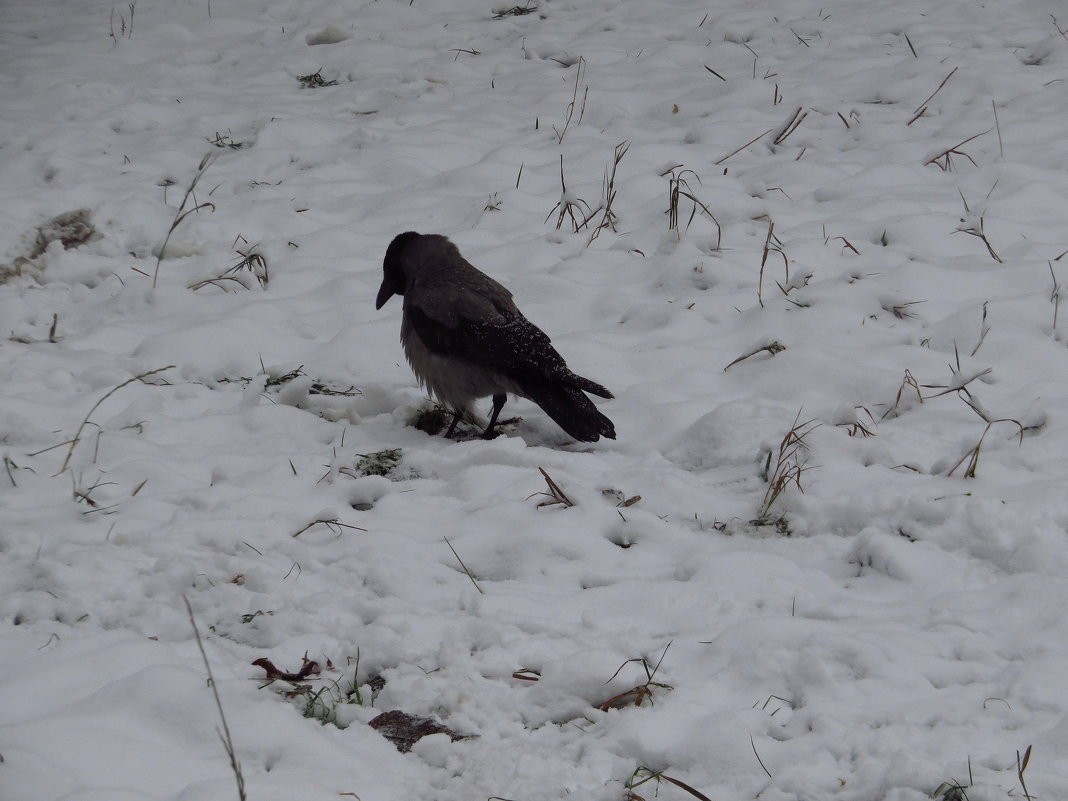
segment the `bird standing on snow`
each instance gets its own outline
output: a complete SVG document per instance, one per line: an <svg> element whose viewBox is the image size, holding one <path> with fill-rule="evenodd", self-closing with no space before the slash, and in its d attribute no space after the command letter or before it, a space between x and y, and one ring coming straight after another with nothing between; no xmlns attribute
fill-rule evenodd
<svg viewBox="0 0 1068 801"><path fill-rule="evenodd" d="M461 417L471 419L470 403L482 397L493 396L492 416L482 436L489 438L509 392L537 403L564 431L577 440L592 442L603 436L615 439L613 422L599 412L584 391L606 399L614 397L607 389L570 371L546 334L526 319L512 300L511 292L465 260L447 237L406 232L397 236L388 247L384 260L384 277L375 303L378 310L395 294L404 296L400 339L415 376L438 400L452 409L454 416L445 436L450 437Z"/></svg>

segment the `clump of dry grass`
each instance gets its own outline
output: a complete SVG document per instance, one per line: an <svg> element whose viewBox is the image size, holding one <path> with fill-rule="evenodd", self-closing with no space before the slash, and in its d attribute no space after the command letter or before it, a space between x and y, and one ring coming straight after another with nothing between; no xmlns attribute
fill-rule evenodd
<svg viewBox="0 0 1068 801"><path fill-rule="evenodd" d="M712 249L719 250L722 245L722 227L710 209L697 195L690 182L691 176L699 185L702 178L694 171L679 164L660 173L660 177L667 177L669 182L668 230L679 231L680 212L683 200L690 201L691 207L684 230L688 230L699 211L709 218L717 228L716 242Z"/></svg>
<svg viewBox="0 0 1068 801"><path fill-rule="evenodd" d="M782 517L773 518L771 514L772 508L778 499L792 486L800 492L804 492L801 482L802 473L812 468L808 465L808 446L804 439L820 425L813 420L800 422L800 409L789 431L785 434L778 447L777 454L769 450L764 468L763 475L768 484L758 515L752 524L760 526L775 524L782 531L785 527L785 522ZM772 463L773 456L775 460L774 467Z"/></svg>
<svg viewBox="0 0 1068 801"><path fill-rule="evenodd" d="M964 465L963 478L975 478L979 460L986 437L994 426L1000 424L1010 424L1016 427L1015 437L1022 445L1024 433L1038 427L1024 425L1021 421L1010 417L998 417L987 411L978 398L969 388L972 383L990 374L993 368L966 370L962 367L958 348L954 345L954 363L949 365L950 379L944 384L919 384L909 371L905 370L905 375L894 403L882 417L900 416L899 407L904 399L914 393L919 404L947 395L955 395L986 424L975 445L967 451L944 475L951 476ZM985 304L979 343L972 353L977 351L987 333ZM924 389L939 390L931 394L923 394ZM912 470L908 465L902 465Z"/></svg>
<svg viewBox="0 0 1068 801"><path fill-rule="evenodd" d="M982 214L973 214L962 192L959 192L967 215L961 218L955 232L965 233L980 239L987 249L990 256L998 263L1003 263L1002 259L995 251L985 233L985 222Z"/></svg>
<svg viewBox="0 0 1068 801"><path fill-rule="evenodd" d="M265 256L257 250L258 245L251 245L239 234L233 245L235 253L241 257L236 263L219 275L189 284L189 289L196 291L207 286L214 286L228 293L234 285L244 289L250 288L245 275L252 275L262 289L266 289L269 283L268 263ZM237 246L239 241L244 243L244 249Z"/></svg>
<svg viewBox="0 0 1068 801"><path fill-rule="evenodd" d="M564 166L563 153L559 158L560 164L561 198L546 217L544 222L548 222L553 213L559 211L555 228L559 230L562 226L565 219L570 218L573 230L576 233L584 227L595 213L586 201L571 193L567 188L564 173ZM585 206L586 212L582 211L581 206Z"/></svg>
<svg viewBox="0 0 1068 801"><path fill-rule="evenodd" d="M605 169L602 185L602 200L598 207L591 214L588 222L599 214L601 215L600 219L593 228L592 232L587 242L587 248L595 241L603 230L607 229L616 232L618 219L613 209L613 205L616 197L616 189L615 184L618 167L629 148L629 142L625 141L615 146L612 164Z"/></svg>

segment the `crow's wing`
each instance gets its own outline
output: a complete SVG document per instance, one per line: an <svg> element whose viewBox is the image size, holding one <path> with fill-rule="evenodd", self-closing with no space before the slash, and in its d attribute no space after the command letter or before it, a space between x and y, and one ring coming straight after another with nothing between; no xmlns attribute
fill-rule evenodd
<svg viewBox="0 0 1068 801"><path fill-rule="evenodd" d="M408 314L416 333L430 350L440 355L489 368L510 379L523 395L536 403L568 434L580 441L596 441L601 435L615 439L615 430L611 421L599 412L583 391L609 398L613 396L607 389L570 371L563 359L553 347L547 335L520 314L503 314L491 320L476 322L461 318L457 326L449 327L436 321L416 306L409 306Z"/></svg>
<svg viewBox="0 0 1068 801"><path fill-rule="evenodd" d="M417 304L410 304L407 313L415 332L430 350L440 355L455 357L499 371L517 382L549 382L564 378L570 373L563 359L552 345L548 336L520 314L504 312L483 320L473 320L460 316L451 327L429 315Z"/></svg>

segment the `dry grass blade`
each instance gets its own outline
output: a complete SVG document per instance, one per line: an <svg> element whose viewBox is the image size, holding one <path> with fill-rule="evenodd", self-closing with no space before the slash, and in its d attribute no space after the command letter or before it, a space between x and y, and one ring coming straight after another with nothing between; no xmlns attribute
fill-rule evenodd
<svg viewBox="0 0 1068 801"><path fill-rule="evenodd" d="M854 438L858 433L864 438L875 436L875 432L865 424L861 422L858 415L856 418L849 422L838 423L837 426L846 428L848 435ZM853 411L863 411L866 415L872 427L875 427L876 423L874 416L866 406L856 406Z"/></svg>
<svg viewBox="0 0 1068 801"><path fill-rule="evenodd" d="M945 385L924 384L923 388L942 390L926 397L921 395L919 400L923 401L954 393L986 424L975 446L968 450L945 475L950 476L963 464L967 463L963 474L965 478L975 478L981 449L987 435L993 426L1000 423L1011 423L1017 427L1017 435L1022 446L1024 433L1028 429L1019 420L1012 418L996 418L985 409L974 395L968 390L968 385L992 372L992 368L965 372L961 365L958 348L954 344L955 364L950 364L951 380ZM919 395L919 385L915 388Z"/></svg>
<svg viewBox="0 0 1068 801"><path fill-rule="evenodd" d="M256 251L257 245L253 245L244 250L235 247L235 252L243 258L228 270L226 274L236 273L245 270L253 274L263 290L267 288L269 281L268 265L265 257Z"/></svg>
<svg viewBox="0 0 1068 801"><path fill-rule="evenodd" d="M959 67L954 67L946 77L942 81L939 85L914 111L915 115L909 124L920 116L926 111L927 105L949 81L957 71ZM909 43L911 48L911 41ZM914 48L913 52L915 56Z"/></svg>
<svg viewBox="0 0 1068 801"><path fill-rule="evenodd" d="M6 455L3 456L3 461L7 474L13 488L17 488L17 483L15 480L12 468L16 470L19 469L18 465Z"/></svg>
<svg viewBox="0 0 1068 801"><path fill-rule="evenodd" d="M784 122L777 131L773 139L773 144L779 145L798 128L807 116L807 112L803 111L802 107L798 107Z"/></svg>
<svg viewBox="0 0 1068 801"><path fill-rule="evenodd" d="M906 388L910 388L915 391L919 403L922 405L924 398L922 394L918 383L907 368L904 373L904 377L896 395L894 404L883 414L881 419L886 419L889 417L897 417L899 414L898 410L906 392Z"/></svg>
<svg viewBox="0 0 1068 801"><path fill-rule="evenodd" d="M250 273L256 280L262 289L266 289L269 283L269 273L267 259L256 250L259 245L251 245L239 234L232 246L241 259L218 276L201 280L189 285L189 289L196 291L206 286L214 286L226 292L230 291L229 284L237 284L242 290L251 288L243 279L245 272ZM238 241L244 241L247 247L243 250L237 246Z"/></svg>
<svg viewBox="0 0 1068 801"><path fill-rule="evenodd" d="M752 735L750 735L751 744L753 752L760 766L764 771L769 778L773 778L772 774L767 768L763 762L757 750L755 745L755 741Z"/></svg>
<svg viewBox="0 0 1068 801"><path fill-rule="evenodd" d="M246 801L246 793L243 775L230 732L217 687L195 619L189 600L183 594L183 599L194 634L196 642L206 669L209 681L220 717L222 729L217 730L229 760L231 769L235 777L239 801Z"/></svg>
<svg viewBox="0 0 1068 801"><path fill-rule="evenodd" d="M765 242L762 252L762 257L758 277L758 301L761 308L765 308L762 297L762 289L764 277L764 271L770 252L775 252L779 253L783 260L786 273L786 282L789 283L789 261L783 249L782 243L774 234L774 222L769 217L769 224Z"/></svg>
<svg viewBox="0 0 1068 801"><path fill-rule="evenodd" d="M983 242L992 258L999 263L1003 263L1002 259L995 251L985 233L985 220L983 216L972 212L962 192L958 190L964 206L966 216L962 217L954 233L958 232L977 237ZM945 155L945 165L951 166L949 155Z"/></svg>
<svg viewBox="0 0 1068 801"><path fill-rule="evenodd" d="M221 134L220 132L216 131L214 139L208 138L209 143L219 148L240 149L244 146L244 142L235 141L232 137L231 131L226 135Z"/></svg>
<svg viewBox="0 0 1068 801"><path fill-rule="evenodd" d="M132 38L133 24L134 19L136 2L127 3L130 15L128 22L125 15L120 14L120 33L117 38L114 27L114 19L115 11L113 7L110 12L109 19L109 34L113 41L117 44L119 38Z"/></svg>
<svg viewBox="0 0 1068 801"><path fill-rule="evenodd" d="M963 785L954 780L948 782L944 782L930 794L930 798L937 799L941 799L941 801L970 801L966 790L971 786L971 782L967 785Z"/></svg>
<svg viewBox="0 0 1068 801"><path fill-rule="evenodd" d="M978 167L977 163L969 154L959 149L964 145L990 132L990 129L967 138L941 152L935 156L927 160L924 164L937 166L945 172L952 172L952 156L957 155L968 159L974 166Z"/></svg>
<svg viewBox="0 0 1068 801"><path fill-rule="evenodd" d="M913 306L925 303L927 301L908 301L895 303L888 301L881 305L883 309L891 314L898 319L916 319L917 315L908 310Z"/></svg>
<svg viewBox="0 0 1068 801"><path fill-rule="evenodd" d="M1048 261L1048 265L1053 283L1050 300L1054 307L1052 331L1056 332L1058 319L1059 305L1061 286L1058 282L1052 266L1052 261Z"/></svg>
<svg viewBox="0 0 1068 801"><path fill-rule="evenodd" d="M737 358L723 368L724 372L733 366L766 350L772 356L773 356L783 351L787 348L776 340L766 345L759 346Z"/></svg>
<svg viewBox="0 0 1068 801"><path fill-rule="evenodd" d="M575 505L559 486L549 475L544 469L539 466L539 470L547 484L548 492L534 493L547 496L549 500L543 501L538 504L538 508L559 504L569 508Z"/></svg>
<svg viewBox="0 0 1068 801"><path fill-rule="evenodd" d="M964 478L975 478L982 446L986 436L994 425L998 423L1012 423L1017 427L1019 439L1022 445L1025 428L1020 421L1012 418L1004 418L992 419L972 400L968 398L963 398L964 402L985 421L986 425L976 445L966 453L945 475L950 476L963 464L967 462L963 475Z"/></svg>
<svg viewBox="0 0 1068 801"><path fill-rule="evenodd" d="M723 163L738 153L744 150L775 130L774 128L770 128L755 137L731 152L714 162L714 165L718 165Z"/></svg>
<svg viewBox="0 0 1068 801"><path fill-rule="evenodd" d="M631 791L635 788L649 781L655 781L658 785L660 781L665 781L683 790L701 801L712 801L709 797L681 780L668 776L662 771L656 771L640 765L634 772L625 786L628 791L628 797L638 799L642 798Z"/></svg>
<svg viewBox="0 0 1068 801"><path fill-rule="evenodd" d="M992 98L991 102L995 124L995 129L997 133L999 148L999 154L1001 158L1004 158L1004 153L1002 135L997 110L996 102Z"/></svg>
<svg viewBox="0 0 1068 801"><path fill-rule="evenodd" d="M860 251L848 240L844 237L840 236L838 237L834 237L834 239L842 241L844 246L843 253L845 248L850 249L855 255L860 255Z"/></svg>
<svg viewBox="0 0 1068 801"><path fill-rule="evenodd" d="M662 779L684 790L702 801L712 801L707 796L686 783L665 774L661 774Z"/></svg>
<svg viewBox="0 0 1068 801"><path fill-rule="evenodd" d="M154 273L152 287L156 289L160 265L165 254L168 243L175 229L191 214L206 209L214 211L215 205L209 202L197 203L193 194L196 186L214 159L214 154L208 154L201 159L196 173L188 186L168 231L158 251ZM194 201L193 206L186 208L187 203L192 196Z"/></svg>
<svg viewBox="0 0 1068 801"><path fill-rule="evenodd" d="M560 154L560 163L561 198L545 218L546 223L556 210L560 210L555 228L559 231L566 217L570 217L573 229L576 234L582 227L586 225L595 213L586 201L571 194L566 187L563 164L563 154ZM586 214L582 213L579 203L586 207ZM582 222L577 218L582 216ZM577 209L579 214L575 215Z"/></svg>
<svg viewBox="0 0 1068 801"><path fill-rule="evenodd" d="M232 292L229 283L237 284L242 289L247 289L247 287L241 280L236 277L230 276L221 276L217 277L205 279L190 284L187 288L193 291L197 291L207 286L213 286L227 293Z"/></svg>
<svg viewBox="0 0 1068 801"><path fill-rule="evenodd" d="M141 373L114 387L102 396L91 408L79 426L74 436L70 441L70 445L62 466L56 475L63 473L68 467L75 449L79 443L82 432L89 423L89 419L99 406L114 393L128 385L137 381L141 381L148 377L174 368L175 364L163 367Z"/></svg>
<svg viewBox="0 0 1068 801"><path fill-rule="evenodd" d="M976 345L971 352L970 356L974 357L980 348L990 330L990 328L987 322L989 300L982 305L982 315L980 329L980 334Z"/></svg>
<svg viewBox="0 0 1068 801"><path fill-rule="evenodd" d="M961 365L957 346L954 342L955 365L948 365L952 379L947 385L924 384L922 388L933 389L938 389L942 391L920 399L925 400L936 398L951 393L956 393L968 402L971 397L967 389L968 384L989 374L994 370L990 368L965 373ZM980 413L984 420L990 421L981 413Z"/></svg>
<svg viewBox="0 0 1068 801"><path fill-rule="evenodd" d="M456 558L461 567L472 583L473 585L480 594L485 594L472 573L463 561L447 537L442 537Z"/></svg>
<svg viewBox="0 0 1068 801"><path fill-rule="evenodd" d="M349 524L342 523L339 518L319 518L310 522L291 535L294 539L306 531L317 525L324 525L339 536L342 534L345 529L365 532L368 530L363 528Z"/></svg>
<svg viewBox="0 0 1068 801"><path fill-rule="evenodd" d="M561 129L553 128L557 136L558 144L561 144L572 121L576 107L579 90L585 76L586 64L585 58L580 56L577 64L573 94L572 98L565 111L565 120ZM587 84L583 93L583 102L579 112L579 117L577 123L581 123L583 117L589 89Z"/></svg>
<svg viewBox="0 0 1068 801"><path fill-rule="evenodd" d="M1059 34L1068 42L1068 31L1061 28L1055 16L1051 14L1052 23Z"/></svg>
<svg viewBox="0 0 1068 801"><path fill-rule="evenodd" d="M1018 772L1018 778L1025 797L1026 801L1032 801L1033 797L1028 792L1024 778L1024 774L1029 763L1033 745L1029 745L1026 749L1022 757L1018 750L1016 755Z"/></svg>

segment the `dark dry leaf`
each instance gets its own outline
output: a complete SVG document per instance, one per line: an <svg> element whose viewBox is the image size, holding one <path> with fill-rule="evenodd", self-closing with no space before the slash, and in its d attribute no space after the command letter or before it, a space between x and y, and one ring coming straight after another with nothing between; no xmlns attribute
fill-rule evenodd
<svg viewBox="0 0 1068 801"><path fill-rule="evenodd" d="M290 672L282 671L266 658L259 658L250 664L264 669L266 673L266 678L273 680L283 680L293 682L303 681L312 675L319 675L320 667L317 662L304 658L301 669L297 672Z"/></svg>
<svg viewBox="0 0 1068 801"><path fill-rule="evenodd" d="M644 701L652 695L652 691L646 685L638 686L612 697L596 706L600 711L606 712L610 709L620 709L632 706L641 706Z"/></svg>
<svg viewBox="0 0 1068 801"><path fill-rule="evenodd" d="M454 741L469 739L472 735L461 735L432 719L408 714L397 709L381 714L370 721L368 725L394 744L401 753L408 752L417 741L426 736L442 733L446 734Z"/></svg>

